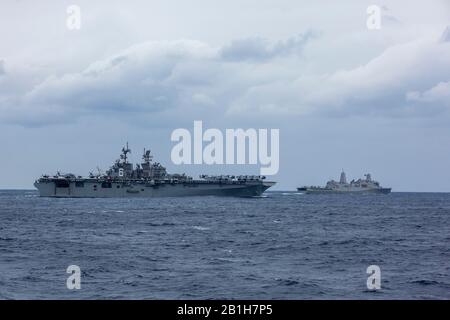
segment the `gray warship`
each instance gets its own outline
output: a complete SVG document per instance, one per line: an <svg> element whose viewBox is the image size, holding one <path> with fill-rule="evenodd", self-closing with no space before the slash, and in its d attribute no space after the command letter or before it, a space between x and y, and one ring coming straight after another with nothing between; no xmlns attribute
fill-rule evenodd
<svg viewBox="0 0 450 320"><path fill-rule="evenodd" d="M44 175L35 181L34 185L38 190L41 197L101 198L114 197L134 197L205 196L209 195L218 196L252 197L259 196L266 190L275 184L276 182L266 181L264 176L240 176L222 175L218 176L202 175L198 180L184 174L168 174L165 167L154 161L150 151L144 149L143 162L134 166L128 160L128 155L131 151L127 144L123 148L119 159L103 175L100 171L96 175L91 172L88 177L77 176L71 173L65 174L58 173L52 176Z"/></svg>
<svg viewBox="0 0 450 320"><path fill-rule="evenodd" d="M379 182L372 180L371 175L366 173L364 179L353 180L349 183L347 182L346 175L342 170L339 182L332 180L328 181L325 187L319 187L313 186L296 188L300 192L304 192L309 194L318 193L333 193L337 194L350 193L373 193L388 194L391 192L391 188L384 188L380 186Z"/></svg>

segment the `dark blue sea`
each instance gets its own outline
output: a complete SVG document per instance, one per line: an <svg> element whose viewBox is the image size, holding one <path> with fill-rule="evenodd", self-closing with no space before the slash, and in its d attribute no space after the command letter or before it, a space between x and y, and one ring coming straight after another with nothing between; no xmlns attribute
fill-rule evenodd
<svg viewBox="0 0 450 320"><path fill-rule="evenodd" d="M231 198L209 197L140 199L62 199L40 198L35 191L0 191L0 298L5 299L308 299L450 299L450 194L426 193L395 193L388 195L306 195L293 192L271 192L260 198ZM366 285L368 275L365 271L369 265L379 265L381 272L381 290L369 290ZM81 269L81 289L69 290L66 286L68 265L78 265Z"/></svg>

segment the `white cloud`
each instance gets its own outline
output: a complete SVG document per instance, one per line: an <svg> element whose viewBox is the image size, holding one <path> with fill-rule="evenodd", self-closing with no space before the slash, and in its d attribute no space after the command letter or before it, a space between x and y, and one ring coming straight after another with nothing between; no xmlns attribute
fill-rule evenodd
<svg viewBox="0 0 450 320"><path fill-rule="evenodd" d="M423 92L416 91L412 91L407 93L406 98L409 101L417 102L434 103L445 104L446 106L450 106L450 81L446 82L441 82L437 84L433 87Z"/></svg>
<svg viewBox="0 0 450 320"><path fill-rule="evenodd" d="M173 78L179 64L197 63L211 58L212 49L202 43L194 41L176 41L172 42L151 42L132 47L116 55L104 60L95 62L79 73L71 73L60 76L50 76L27 92L14 97L10 97L3 102L1 107L10 111L2 116L5 120L21 122L22 117L27 125L31 116L38 125L39 121L52 123L56 121L72 121L84 115L115 112L120 113L149 113L175 107L183 90L182 86L190 83L185 78L183 83Z"/></svg>
<svg viewBox="0 0 450 320"><path fill-rule="evenodd" d="M4 98L0 106L5 111L2 117L4 121L17 122L27 125L34 125L59 122L71 122L82 116L115 113L123 114L163 112L175 108L202 106L207 105L225 107L229 101L246 89L254 76L245 74L245 67L238 62L230 62L222 57L223 49L212 47L199 41L181 40L177 41L155 41L133 46L109 58L94 62L81 72L64 74L60 76L52 75L30 88L25 92L19 92L14 96ZM272 44L264 39L273 51L265 59L275 58L279 55L285 57L291 53L296 54L300 48L300 42L305 43L311 36L306 36Z"/></svg>
<svg viewBox="0 0 450 320"><path fill-rule="evenodd" d="M221 47L213 47L203 42L190 40L166 41L153 41L133 46L106 59L96 61L80 72L50 76L24 91L6 95L0 91L0 107L3 111L0 120L34 126L62 122L72 122L83 116L119 114L124 115L169 113L176 115L207 116L204 106L208 106L211 116L225 115L266 114L307 115L316 114L339 115L351 115L376 114L380 116L430 114L442 111L421 108L421 104L439 88L430 93L424 92L438 83L449 81L450 67L450 43L429 38L416 40L392 46L365 64L342 70L332 70L327 73L302 72L308 67L308 60L300 54L309 42L316 39L315 33L307 32L305 34L278 41L257 38L234 41Z"/></svg>
<svg viewBox="0 0 450 320"><path fill-rule="evenodd" d="M420 104L411 104L411 97L406 99L406 92L426 90L437 83L449 80L450 76L450 43L440 42L435 39L421 39L389 47L382 54L363 65L347 70L340 70L327 74L301 76L294 79L285 79L251 87L245 94L237 99L232 107L232 111L238 113L251 110L262 112L268 112L302 114L332 114L336 115L361 114L377 114L387 116L402 114L404 116L427 113L431 110L420 110Z"/></svg>

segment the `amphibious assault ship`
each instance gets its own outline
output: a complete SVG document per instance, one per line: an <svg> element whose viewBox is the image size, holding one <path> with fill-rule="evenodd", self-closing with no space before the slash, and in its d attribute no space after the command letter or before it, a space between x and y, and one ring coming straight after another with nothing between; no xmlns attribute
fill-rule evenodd
<svg viewBox="0 0 450 320"><path fill-rule="evenodd" d="M143 162L134 166L128 160L128 155L131 151L127 143L120 156L105 174L99 173L95 175L91 172L88 177L77 176L71 173L65 174L58 173L52 176L44 175L33 183L39 191L41 197L67 197L80 198L89 197L93 198L108 197L154 197L177 196L206 196L204 195L246 197L259 196L266 190L275 184L275 182L265 181L265 176L239 176L223 175L217 176L201 175L198 180L184 174L168 174L165 167L154 161L150 151L144 149Z"/></svg>
<svg viewBox="0 0 450 320"><path fill-rule="evenodd" d="M298 192L313 193L376 193L387 194L391 192L391 188L384 188L380 186L379 182L372 180L371 175L366 173L364 179L353 180L349 183L347 183L346 175L344 171L342 171L339 182L332 180L328 181L325 187L318 187L314 186L297 188Z"/></svg>

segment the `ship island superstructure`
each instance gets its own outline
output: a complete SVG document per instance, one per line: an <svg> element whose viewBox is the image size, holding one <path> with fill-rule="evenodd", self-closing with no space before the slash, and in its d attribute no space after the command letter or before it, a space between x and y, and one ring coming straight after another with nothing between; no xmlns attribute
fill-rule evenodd
<svg viewBox="0 0 450 320"><path fill-rule="evenodd" d="M98 174L90 173L88 177L77 176L71 173L63 174L59 172L55 175L44 175L33 184L38 190L41 197L66 197L81 198L90 197L94 198L107 197L154 197L177 196L200 196L204 195L250 197L259 196L266 190L275 184L276 182L266 181L264 176L244 175L237 176L227 175L211 176L202 174L198 180L184 174L168 174L166 168L158 162L154 162L150 150L143 150L142 163L135 166L129 162L128 156L131 151L127 144L123 147L119 158L104 174L99 170Z"/></svg>
<svg viewBox="0 0 450 320"><path fill-rule="evenodd" d="M387 188L381 187L380 183L376 181L372 180L371 174L365 174L363 179L353 180L349 183L347 182L346 173L342 170L339 181L332 180L328 181L325 187L309 186L301 187L297 188L298 191L308 193L338 193L376 193L387 194L391 192L391 188Z"/></svg>

